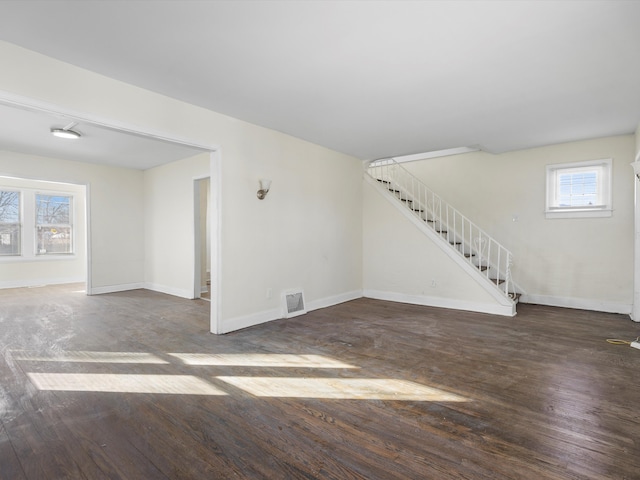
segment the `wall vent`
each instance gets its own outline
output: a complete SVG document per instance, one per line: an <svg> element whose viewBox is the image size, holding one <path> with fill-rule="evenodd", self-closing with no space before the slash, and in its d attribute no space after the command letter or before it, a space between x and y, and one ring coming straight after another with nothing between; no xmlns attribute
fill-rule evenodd
<svg viewBox="0 0 640 480"><path fill-rule="evenodd" d="M304 300L304 294L302 289L297 289L286 292L283 294L284 304L284 311L285 313L284 318L290 318L307 313Z"/></svg>

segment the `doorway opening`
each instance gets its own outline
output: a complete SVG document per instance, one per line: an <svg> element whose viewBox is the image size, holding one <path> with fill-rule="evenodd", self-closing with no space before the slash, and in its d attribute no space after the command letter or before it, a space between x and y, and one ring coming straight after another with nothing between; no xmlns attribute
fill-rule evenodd
<svg viewBox="0 0 640 480"><path fill-rule="evenodd" d="M66 122L82 125L83 133L94 131L101 138L110 138L97 146L109 150L125 137L138 145L144 142L145 159L141 160L135 153L139 151L129 141L125 141L121 153L115 156L111 153L92 152L92 163L102 163L144 170L152 167L162 157L161 164L185 157L185 152L208 152L210 156L209 212L205 216L208 220L211 240L210 245L210 261L204 271L210 271L211 278L210 295L214 300L211 310L209 331L213 333L219 333L219 322L221 313L220 288L221 263L220 258L220 171L221 157L219 146L189 139L167 136L165 132L147 128L143 129L136 125L84 111L70 110L64 107L0 90L0 109L7 118L12 118L11 125L22 125L21 135L25 125L40 131L45 131L62 119ZM86 256L84 273L87 295L106 293L143 287L144 282L126 282L95 285L95 278L104 278L103 269L109 267L108 262L94 263L92 259L92 245L96 245L92 238L92 225L95 221L88 199L93 197L88 178L85 187L86 228L85 237ZM89 160L85 151L68 148L68 144L60 144L43 146L26 142L9 150L22 153L81 162ZM66 181L66 176L61 178L56 175L52 180ZM71 180L85 180L74 175ZM0 278L6 269L0 267ZM33 139L36 135L25 138Z"/></svg>
<svg viewBox="0 0 640 480"><path fill-rule="evenodd" d="M211 302L211 235L210 222L208 221L210 208L210 177L194 179L194 238L195 242L194 249L194 298L200 298Z"/></svg>

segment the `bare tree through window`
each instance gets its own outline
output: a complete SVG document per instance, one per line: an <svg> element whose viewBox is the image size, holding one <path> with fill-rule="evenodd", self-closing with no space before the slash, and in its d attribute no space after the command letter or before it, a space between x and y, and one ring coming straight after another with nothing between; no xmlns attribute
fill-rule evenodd
<svg viewBox="0 0 640 480"><path fill-rule="evenodd" d="M16 191L4 191L0 190L0 255L4 256L7 255L20 255L21 251L20 246L21 246L20 235L21 228L20 221L20 193Z"/></svg>
<svg viewBox="0 0 640 480"><path fill-rule="evenodd" d="M71 213L71 196L36 194L36 203L37 251L38 255L72 253L72 236Z"/></svg>

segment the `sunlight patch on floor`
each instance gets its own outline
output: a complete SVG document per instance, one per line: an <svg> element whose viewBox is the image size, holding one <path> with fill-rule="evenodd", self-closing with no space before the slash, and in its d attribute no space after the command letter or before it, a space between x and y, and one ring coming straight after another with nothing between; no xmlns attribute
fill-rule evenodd
<svg viewBox="0 0 640 480"><path fill-rule="evenodd" d="M258 397L284 397L307 398L337 399L376 400L431 401L454 402L470 401L464 397L450 393L440 389L419 384L411 381L392 379L336 378L301 378L218 376L217 379L232 385Z"/></svg>
<svg viewBox="0 0 640 480"><path fill-rule="evenodd" d="M142 393L176 394L195 395L227 395L227 393L215 387L203 379L194 376L184 375L145 375L123 374L95 374L73 373L27 373L28 376L38 390L97 392Z"/></svg>
<svg viewBox="0 0 640 480"><path fill-rule="evenodd" d="M37 389L53 391L140 393L200 395L228 395L222 382L258 397L377 400L463 402L470 401L464 397L433 387L406 380L371 378L328 378L320 376L298 377L249 376L214 376L96 373L57 373L29 372L28 376ZM210 367L225 366L257 367L262 368L357 369L360 368L323 355L301 354L241 353L235 354L174 353L166 354L184 365ZM134 352L116 352L70 351L46 354L31 353L24 351L12 351L14 358L23 361L46 362L116 363L135 364L171 364L152 353Z"/></svg>
<svg viewBox="0 0 640 480"><path fill-rule="evenodd" d="M210 354L188 353L171 353L167 354L177 358L188 365L213 366L235 366L258 367L282 367L305 368L332 368L353 369L358 367L322 355L306 354L273 354L253 353L231 354Z"/></svg>
<svg viewBox="0 0 640 480"><path fill-rule="evenodd" d="M84 351L68 351L46 355L31 353L23 351L12 351L13 356L16 360L27 361L58 362L106 363L128 363L151 364L168 364L169 362L163 360L157 356L149 353L131 352L106 352Z"/></svg>

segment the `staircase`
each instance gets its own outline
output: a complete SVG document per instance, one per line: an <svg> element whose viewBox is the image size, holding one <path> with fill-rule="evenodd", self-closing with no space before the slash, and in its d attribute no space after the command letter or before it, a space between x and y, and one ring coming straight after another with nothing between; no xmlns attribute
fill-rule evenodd
<svg viewBox="0 0 640 480"><path fill-rule="evenodd" d="M435 239L443 248L448 250L452 257L464 265L474 267L468 270L499 301L504 304L512 304L514 309L520 295L511 277L511 267L513 259L511 252L437 195L419 180L393 159L372 161L367 167L365 176L371 184L382 188L386 195L394 197L397 205L406 208L426 228L425 232L435 234Z"/></svg>

